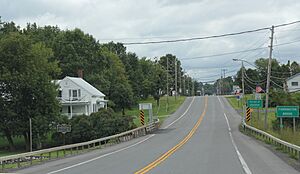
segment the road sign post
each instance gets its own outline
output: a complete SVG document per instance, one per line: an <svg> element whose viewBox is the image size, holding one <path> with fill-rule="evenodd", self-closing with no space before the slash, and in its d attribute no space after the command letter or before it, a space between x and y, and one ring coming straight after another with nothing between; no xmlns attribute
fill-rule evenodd
<svg viewBox="0 0 300 174"><path fill-rule="evenodd" d="M295 118L298 118L299 116L299 106L277 106L276 109L276 114L277 118L280 118L280 126L281 130L283 126L282 122L282 118L293 118L293 131L295 134Z"/></svg>
<svg viewBox="0 0 300 174"><path fill-rule="evenodd" d="M145 123L144 122L144 111L142 110L140 110L140 120L142 127Z"/></svg>
<svg viewBox="0 0 300 174"><path fill-rule="evenodd" d="M149 112L149 121L148 119L149 123L153 123L153 114L152 107L152 103L141 103L139 104L139 108L140 112L142 110L148 110Z"/></svg>
<svg viewBox="0 0 300 174"><path fill-rule="evenodd" d="M262 100L247 100L247 106L254 109L261 108L262 108L263 104L262 105Z"/></svg>
<svg viewBox="0 0 300 174"><path fill-rule="evenodd" d="M247 106L254 109L257 109L257 119L259 122L259 109L263 107L263 103L262 100L258 99L254 100L247 100ZM257 95L256 98L258 98ZM252 124L252 121L251 122Z"/></svg>
<svg viewBox="0 0 300 174"><path fill-rule="evenodd" d="M58 124L57 127L57 132L59 132L63 134L63 145L65 145L65 134L69 132L71 132L71 125L63 124Z"/></svg>
<svg viewBox="0 0 300 174"><path fill-rule="evenodd" d="M248 106L246 109L246 122L249 122L251 119L251 110ZM251 123L252 125L252 120Z"/></svg>

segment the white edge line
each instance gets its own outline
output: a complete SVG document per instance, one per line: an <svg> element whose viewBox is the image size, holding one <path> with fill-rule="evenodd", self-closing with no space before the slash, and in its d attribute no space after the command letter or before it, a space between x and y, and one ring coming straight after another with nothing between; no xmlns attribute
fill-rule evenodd
<svg viewBox="0 0 300 174"><path fill-rule="evenodd" d="M226 120L228 128L228 129L231 133L231 128L227 117L225 113L224 112L224 116Z"/></svg>
<svg viewBox="0 0 300 174"><path fill-rule="evenodd" d="M120 152L130 148L138 145L146 141L155 135L156 134L153 134L151 135L145 139L138 142L129 146L123 148L109 153L99 156L95 158L93 158L89 160L79 163L73 165L57 170L47 173L48 174L58 173L59 172L72 168L88 163L104 157Z"/></svg>
<svg viewBox="0 0 300 174"><path fill-rule="evenodd" d="M168 125L163 128L164 129L168 128L169 127L175 123L179 120L187 113L191 106L194 101L195 97L193 97L193 99L188 107L184 113L179 117Z"/></svg>
<svg viewBox="0 0 300 174"><path fill-rule="evenodd" d="M229 132L230 137L233 145L240 161L244 171L245 171L246 174L252 174L252 173L244 159L238 149L236 145L232 136L232 134L233 133Z"/></svg>
<svg viewBox="0 0 300 174"><path fill-rule="evenodd" d="M72 168L88 163L104 157L120 152L130 148L138 145L142 143L156 135L157 134L153 134L151 135L145 139L138 142L129 146L123 148L106 154L100 156L83 162L72 165L64 168L47 173L48 174L52 174L56 173ZM163 128L164 129L169 127L178 121L187 113L191 106L194 101L195 97L193 97L193 99L190 104L189 106L183 114L178 118L172 122L168 125Z"/></svg>
<svg viewBox="0 0 300 174"><path fill-rule="evenodd" d="M227 117L225 113L224 112L224 116L226 120L229 132L229 136L230 134L231 141L238 156L240 162L246 174L252 174L252 173L244 159L238 149L232 135L230 125ZM220 97L218 97L220 104L223 105L219 98Z"/></svg>

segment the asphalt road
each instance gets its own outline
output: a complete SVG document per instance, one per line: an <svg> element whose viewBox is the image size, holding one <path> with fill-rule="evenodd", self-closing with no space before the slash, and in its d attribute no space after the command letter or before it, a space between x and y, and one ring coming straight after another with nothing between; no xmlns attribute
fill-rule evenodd
<svg viewBox="0 0 300 174"><path fill-rule="evenodd" d="M60 174L64 173L69 174L90 174L94 173L115 174L137 173L184 174L193 174L197 173L210 174L240 174L244 173L251 174L290 174L299 173L266 148L255 141L251 138L240 133L238 128L241 118L230 106L225 98L212 96L210 97L201 97L187 98L181 107L170 117L166 120L159 130L152 134L107 148L90 152L85 154L54 161L17 171L16 173L47 174Z"/></svg>

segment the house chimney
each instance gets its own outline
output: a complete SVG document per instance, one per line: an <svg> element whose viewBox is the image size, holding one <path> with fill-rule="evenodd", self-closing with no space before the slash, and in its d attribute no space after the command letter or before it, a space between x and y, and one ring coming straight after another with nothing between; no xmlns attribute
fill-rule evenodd
<svg viewBox="0 0 300 174"><path fill-rule="evenodd" d="M83 69L78 69L77 72L78 77L83 78Z"/></svg>

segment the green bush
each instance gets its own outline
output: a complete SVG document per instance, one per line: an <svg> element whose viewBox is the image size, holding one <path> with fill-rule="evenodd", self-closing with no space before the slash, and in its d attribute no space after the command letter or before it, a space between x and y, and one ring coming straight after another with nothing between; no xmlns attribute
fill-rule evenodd
<svg viewBox="0 0 300 174"><path fill-rule="evenodd" d="M66 134L65 138L67 144L74 143L82 142L104 137L116 134L132 129L136 127L133 123L133 118L129 116L124 116L116 114L111 107L107 109L100 109L97 113L93 113L89 116L84 115L74 116L70 121L63 123L71 124L72 128L71 132ZM52 140L56 142L55 144L63 144L63 135L56 132L52 134Z"/></svg>

